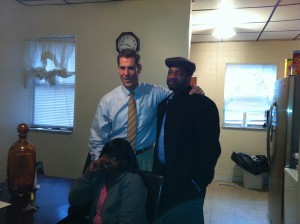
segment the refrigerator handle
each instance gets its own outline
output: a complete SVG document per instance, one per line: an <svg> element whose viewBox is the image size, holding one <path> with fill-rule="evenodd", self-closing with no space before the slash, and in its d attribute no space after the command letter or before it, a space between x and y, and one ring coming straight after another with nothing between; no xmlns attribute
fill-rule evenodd
<svg viewBox="0 0 300 224"><path fill-rule="evenodd" d="M275 106L276 108L276 101L274 101L271 105L270 107L269 116L267 120L268 120L267 127L267 156L269 163L270 166L272 166L271 155L271 143L272 139L273 127L272 122L273 124L273 110Z"/></svg>

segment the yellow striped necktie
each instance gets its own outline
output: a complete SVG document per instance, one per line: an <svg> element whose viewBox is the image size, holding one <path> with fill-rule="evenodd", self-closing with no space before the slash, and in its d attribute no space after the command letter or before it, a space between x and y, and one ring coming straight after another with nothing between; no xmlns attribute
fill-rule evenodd
<svg viewBox="0 0 300 224"><path fill-rule="evenodd" d="M136 150L137 131L137 113L135 101L134 96L134 92L131 92L128 104L128 120L127 135L127 139L128 141L131 145L134 150Z"/></svg>

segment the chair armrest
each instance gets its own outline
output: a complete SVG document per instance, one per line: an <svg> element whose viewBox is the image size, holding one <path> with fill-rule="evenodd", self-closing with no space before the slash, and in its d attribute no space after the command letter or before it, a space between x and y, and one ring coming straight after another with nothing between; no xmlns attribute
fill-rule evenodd
<svg viewBox="0 0 300 224"><path fill-rule="evenodd" d="M81 207L71 206L70 206L68 210L68 216L67 216L55 224L87 224L89 219L90 206Z"/></svg>

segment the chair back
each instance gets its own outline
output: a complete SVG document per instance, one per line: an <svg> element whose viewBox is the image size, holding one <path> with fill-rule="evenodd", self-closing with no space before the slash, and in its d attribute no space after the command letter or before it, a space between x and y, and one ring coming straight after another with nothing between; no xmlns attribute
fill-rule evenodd
<svg viewBox="0 0 300 224"><path fill-rule="evenodd" d="M139 170L139 173L147 189L146 210L149 223L150 224L154 223L158 215L160 200L163 182L163 176L151 172Z"/></svg>
<svg viewBox="0 0 300 224"><path fill-rule="evenodd" d="M88 153L84 166L82 174L84 174L85 170L87 169L91 162L91 157L90 153Z"/></svg>

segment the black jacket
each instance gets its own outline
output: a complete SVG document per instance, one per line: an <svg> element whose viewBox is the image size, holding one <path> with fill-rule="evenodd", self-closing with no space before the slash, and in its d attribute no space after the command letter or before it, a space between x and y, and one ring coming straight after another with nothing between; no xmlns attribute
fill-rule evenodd
<svg viewBox="0 0 300 224"><path fill-rule="evenodd" d="M199 188L205 191L206 187L213 180L214 174L214 169L221 152L219 141L220 128L219 125L219 116L217 108L214 102L204 95L189 95L190 86L180 94L175 96L171 99L167 98L159 104L158 110L157 129L157 140L154 155L153 168L153 172L165 175L165 190L163 194L168 195L167 197L181 197L178 202L197 197L197 190L192 180L197 184ZM166 110L167 110L165 125L165 136L164 138L166 166L161 165L158 159L158 153L157 146L163 118Z"/></svg>

